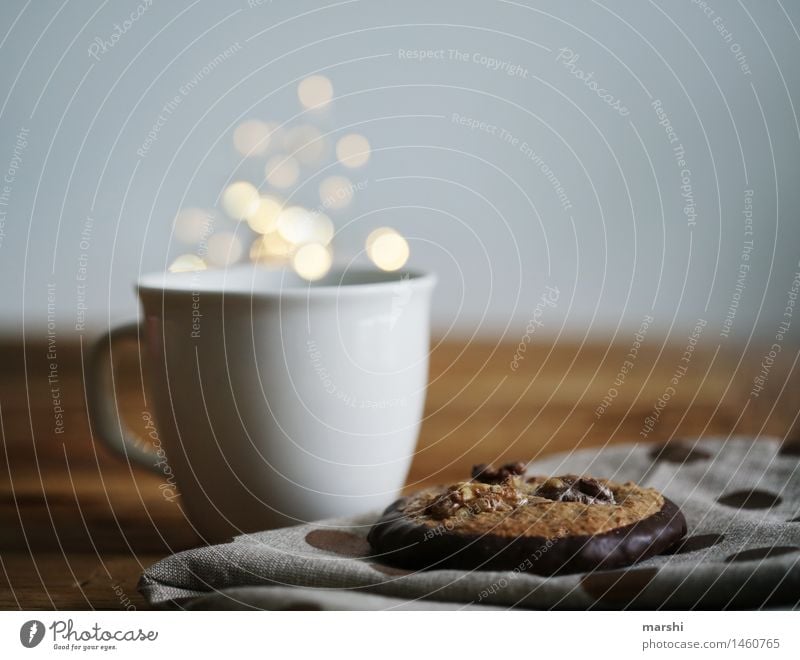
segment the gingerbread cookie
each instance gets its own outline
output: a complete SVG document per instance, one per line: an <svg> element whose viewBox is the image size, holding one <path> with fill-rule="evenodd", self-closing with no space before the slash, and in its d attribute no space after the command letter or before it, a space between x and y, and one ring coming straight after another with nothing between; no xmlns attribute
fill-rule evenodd
<svg viewBox="0 0 800 660"><path fill-rule="evenodd" d="M686 535L686 522L678 507L656 490L639 486L631 482L621 483L575 475L552 477L524 477L525 467L523 463L510 463L499 468L483 465L473 468L472 480L425 490L392 504L370 531L368 538L374 552L384 561L408 568L452 568L468 570L515 570L550 575L621 567L662 552Z"/></svg>

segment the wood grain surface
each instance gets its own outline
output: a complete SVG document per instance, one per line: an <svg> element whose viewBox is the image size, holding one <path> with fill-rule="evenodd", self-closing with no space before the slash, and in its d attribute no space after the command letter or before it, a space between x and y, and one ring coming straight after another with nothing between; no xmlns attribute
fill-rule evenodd
<svg viewBox="0 0 800 660"><path fill-rule="evenodd" d="M408 488L464 477L474 463L518 459L527 460L555 452L629 441L665 442L681 437L739 433L785 436L792 433L798 416L797 348L786 346L770 370L762 391L755 397L751 390L768 348L758 345L730 348L711 339L699 342L687 361L685 340L665 344L650 336L631 360L632 336L612 343L548 343L537 338L512 367L517 344L487 342L436 342L431 357L430 386L418 450L409 477ZM200 541L177 504L162 498L159 478L118 460L93 440L87 417L82 363L85 345L57 345L57 360L52 360L45 343L16 341L0 344L0 418L3 448L0 464L0 609L117 609L146 607L135 586L142 569L166 555L197 545ZM141 427L144 407L134 354L118 368L126 377L119 401L132 425ZM641 436L660 398L664 402L654 426ZM57 431L56 406L63 409L63 432ZM669 388L680 369L681 377Z"/></svg>

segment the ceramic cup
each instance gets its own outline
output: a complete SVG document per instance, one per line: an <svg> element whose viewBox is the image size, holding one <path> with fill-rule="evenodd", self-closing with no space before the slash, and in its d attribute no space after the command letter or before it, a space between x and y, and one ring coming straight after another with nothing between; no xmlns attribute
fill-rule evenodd
<svg viewBox="0 0 800 660"><path fill-rule="evenodd" d="M114 450L176 482L182 508L200 534L212 538L381 509L393 501L403 485L415 448L423 409L428 370L430 300L435 281L431 274L353 270L333 271L317 282L309 283L288 272L239 265L225 270L146 275L136 285L144 313L143 322L114 329L95 345L90 364L89 401L94 433ZM147 362L147 404L156 416L149 444L134 436L120 420L113 355L125 340L142 343L141 359Z"/></svg>

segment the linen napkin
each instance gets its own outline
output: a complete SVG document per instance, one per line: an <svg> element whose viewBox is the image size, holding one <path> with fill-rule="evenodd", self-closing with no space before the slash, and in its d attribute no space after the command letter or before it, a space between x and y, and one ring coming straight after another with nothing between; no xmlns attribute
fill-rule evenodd
<svg viewBox="0 0 800 660"><path fill-rule="evenodd" d="M380 512L358 517L324 521L236 537L229 543L192 549L171 556L146 569L138 588L153 607L201 609L470 609L479 608L594 609L658 609L800 607L800 449L797 444L782 446L778 440L740 437L674 442L658 447L645 443L587 449L548 457L529 466L528 474L584 473L617 481L631 480L660 490L680 507L688 522L687 538L669 551L625 569L546 577L520 572L433 570L412 572L387 565L371 552L365 536Z"/></svg>

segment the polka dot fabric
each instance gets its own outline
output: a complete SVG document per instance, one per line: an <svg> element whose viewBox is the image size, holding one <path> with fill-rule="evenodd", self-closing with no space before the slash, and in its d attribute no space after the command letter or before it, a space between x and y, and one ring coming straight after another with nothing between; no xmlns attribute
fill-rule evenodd
<svg viewBox="0 0 800 660"><path fill-rule="evenodd" d="M372 552L365 536L379 512L356 518L323 522L238 537L230 543L187 551L160 561L143 574L139 590L156 607L289 608L298 603L309 609L429 609L485 607L559 609L704 609L800 607L800 457L794 447L772 439L734 438L678 441L664 445L619 445L600 450L586 450L548 457L529 466L529 474L584 473L617 481L629 480L658 489L678 505L687 519L689 532L683 540L664 553L625 569L544 578L521 571L504 572L437 570L415 572L392 567Z"/></svg>

